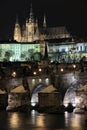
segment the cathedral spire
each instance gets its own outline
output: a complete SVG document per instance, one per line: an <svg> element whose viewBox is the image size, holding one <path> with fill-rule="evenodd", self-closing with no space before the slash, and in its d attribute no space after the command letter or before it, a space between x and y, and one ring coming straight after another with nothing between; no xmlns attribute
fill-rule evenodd
<svg viewBox="0 0 87 130"><path fill-rule="evenodd" d="M18 20L18 16L16 16L16 21L14 31L14 40L19 41L17 42L21 42L21 30Z"/></svg>
<svg viewBox="0 0 87 130"><path fill-rule="evenodd" d="M45 29L47 27L46 22L46 15L44 15L43 26Z"/></svg>
<svg viewBox="0 0 87 130"><path fill-rule="evenodd" d="M39 30L38 23L38 19L36 17L35 28L35 37L36 35L35 40L37 40L39 39Z"/></svg>
<svg viewBox="0 0 87 130"><path fill-rule="evenodd" d="M34 18L33 13L32 5L31 3L30 10L30 14L29 19L29 23L33 23L34 22Z"/></svg>

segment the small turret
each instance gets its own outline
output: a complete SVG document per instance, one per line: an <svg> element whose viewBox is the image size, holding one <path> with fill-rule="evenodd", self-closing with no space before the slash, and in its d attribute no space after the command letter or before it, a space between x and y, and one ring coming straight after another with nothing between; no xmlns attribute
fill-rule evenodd
<svg viewBox="0 0 87 130"><path fill-rule="evenodd" d="M34 41L40 40L39 39L39 29L38 24L38 20L36 18L35 27L34 37Z"/></svg>
<svg viewBox="0 0 87 130"><path fill-rule="evenodd" d="M18 41L16 42L21 42L21 29L18 21L18 17L16 17L16 21L14 31L14 40Z"/></svg>
<svg viewBox="0 0 87 130"><path fill-rule="evenodd" d="M34 21L33 11L32 8L32 3L30 9L30 10L29 23L33 23Z"/></svg>
<svg viewBox="0 0 87 130"><path fill-rule="evenodd" d="M46 15L44 15L43 26L45 29L47 27L46 20Z"/></svg>
<svg viewBox="0 0 87 130"><path fill-rule="evenodd" d="M39 29L38 24L38 20L36 18L35 27L35 31L38 35L39 33Z"/></svg>

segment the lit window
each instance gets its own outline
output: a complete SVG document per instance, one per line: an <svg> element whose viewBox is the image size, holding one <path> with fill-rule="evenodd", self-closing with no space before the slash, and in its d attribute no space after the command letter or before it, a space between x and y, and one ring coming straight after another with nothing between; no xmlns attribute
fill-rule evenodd
<svg viewBox="0 0 87 130"><path fill-rule="evenodd" d="M49 85L49 79L47 77L45 81L47 85L48 83Z"/></svg>
<svg viewBox="0 0 87 130"><path fill-rule="evenodd" d="M35 79L32 79L32 84L35 84Z"/></svg>
<svg viewBox="0 0 87 130"><path fill-rule="evenodd" d="M39 79L39 82L43 81L41 80L43 79Z"/></svg>

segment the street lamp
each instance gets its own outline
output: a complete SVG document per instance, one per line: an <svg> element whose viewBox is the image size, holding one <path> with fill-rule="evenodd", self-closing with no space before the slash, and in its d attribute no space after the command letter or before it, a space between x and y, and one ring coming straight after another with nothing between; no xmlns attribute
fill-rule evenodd
<svg viewBox="0 0 87 130"><path fill-rule="evenodd" d="M13 73L12 71L12 75L15 79L16 75L16 72L14 71Z"/></svg>
<svg viewBox="0 0 87 130"><path fill-rule="evenodd" d="M65 70L62 68L59 70L62 72Z"/></svg>
<svg viewBox="0 0 87 130"><path fill-rule="evenodd" d="M73 63L74 73L75 74L76 65L74 64Z"/></svg>
<svg viewBox="0 0 87 130"><path fill-rule="evenodd" d="M39 72L43 71L41 70L43 69L39 68Z"/></svg>
<svg viewBox="0 0 87 130"><path fill-rule="evenodd" d="M36 75L37 74L34 70L33 74Z"/></svg>

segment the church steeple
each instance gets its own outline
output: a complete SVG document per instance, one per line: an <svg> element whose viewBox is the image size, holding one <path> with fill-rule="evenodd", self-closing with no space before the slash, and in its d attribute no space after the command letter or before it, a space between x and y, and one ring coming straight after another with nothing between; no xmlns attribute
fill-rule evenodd
<svg viewBox="0 0 87 130"><path fill-rule="evenodd" d="M34 40L39 40L39 32L38 21L36 17L35 27L35 31Z"/></svg>
<svg viewBox="0 0 87 130"><path fill-rule="evenodd" d="M34 22L34 18L33 13L32 5L31 3L30 10L30 14L29 19L29 23L33 23Z"/></svg>
<svg viewBox="0 0 87 130"><path fill-rule="evenodd" d="M46 15L44 15L43 26L45 29L47 27L46 20Z"/></svg>
<svg viewBox="0 0 87 130"><path fill-rule="evenodd" d="M36 18L35 26L35 30L39 30L38 23L38 19Z"/></svg>
<svg viewBox="0 0 87 130"><path fill-rule="evenodd" d="M21 42L21 29L18 21L18 17L17 15L16 20L14 31L14 40L19 41L17 42Z"/></svg>

